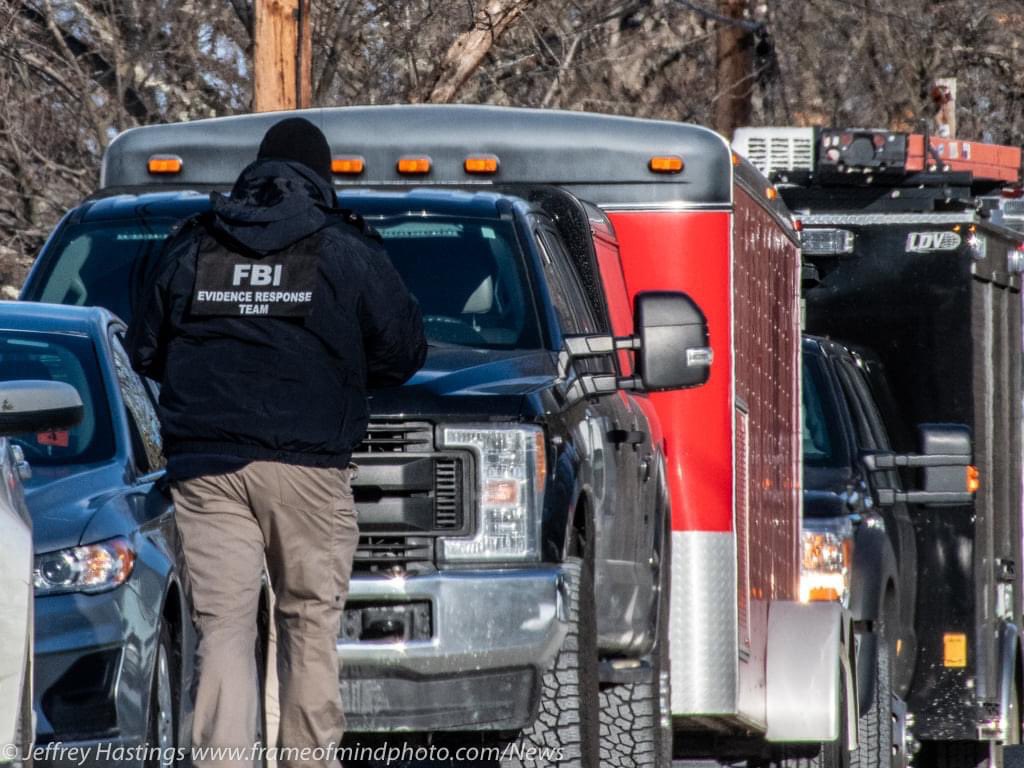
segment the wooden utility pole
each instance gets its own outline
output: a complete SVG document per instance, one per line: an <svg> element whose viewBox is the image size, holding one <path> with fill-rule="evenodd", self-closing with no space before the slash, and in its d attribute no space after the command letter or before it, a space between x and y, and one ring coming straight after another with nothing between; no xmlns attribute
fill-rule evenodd
<svg viewBox="0 0 1024 768"><path fill-rule="evenodd" d="M253 107L256 112L303 108L311 105L311 43L310 0L254 0L254 20L253 27L254 49L253 57L254 91Z"/></svg>
<svg viewBox="0 0 1024 768"><path fill-rule="evenodd" d="M744 23L748 21L745 16L748 0L719 0L719 15L725 19L718 22L716 68L717 99L715 103L715 130L730 139L735 128L749 124L751 116L751 96L753 87L754 35ZM735 20L732 24L725 20Z"/></svg>

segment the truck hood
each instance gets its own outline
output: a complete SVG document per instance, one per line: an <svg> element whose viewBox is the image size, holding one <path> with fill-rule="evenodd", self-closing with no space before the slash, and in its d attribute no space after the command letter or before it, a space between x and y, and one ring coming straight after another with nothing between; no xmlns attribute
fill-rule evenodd
<svg viewBox="0 0 1024 768"><path fill-rule="evenodd" d="M533 415L534 406L530 404L537 395L552 385L556 376L555 355L548 350L526 350L496 351L444 345L440 346L431 345L425 366L404 385L397 388L371 391L370 407L373 417L406 417L410 416L463 417L474 415L483 418L506 417L516 418Z"/></svg>
<svg viewBox="0 0 1024 768"><path fill-rule="evenodd" d="M124 486L124 467L116 462L87 468L77 467L39 467L33 469L34 476L26 490L26 502L32 517L34 550L37 554L75 546L81 543L83 534L96 513L117 495L116 490Z"/></svg>

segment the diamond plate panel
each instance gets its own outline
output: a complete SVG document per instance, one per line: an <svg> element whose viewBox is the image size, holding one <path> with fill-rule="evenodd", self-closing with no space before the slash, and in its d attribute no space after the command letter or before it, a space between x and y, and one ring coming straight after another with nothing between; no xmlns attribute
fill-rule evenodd
<svg viewBox="0 0 1024 768"><path fill-rule="evenodd" d="M737 680L738 676L736 551L734 533L677 531L672 533L672 570L670 625L670 647L672 690L672 711L674 715L728 715L737 712Z"/></svg>

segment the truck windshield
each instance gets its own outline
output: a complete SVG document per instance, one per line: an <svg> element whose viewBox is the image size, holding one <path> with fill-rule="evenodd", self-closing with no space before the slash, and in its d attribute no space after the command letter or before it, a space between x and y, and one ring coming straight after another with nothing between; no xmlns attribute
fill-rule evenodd
<svg viewBox="0 0 1024 768"><path fill-rule="evenodd" d="M490 349L533 349L541 346L537 315L525 272L522 253L512 223L498 219L425 215L419 213L396 216L366 216L380 235L396 269L421 304L428 339L435 344L451 344ZM50 247L40 274L34 276L25 293L28 299L54 303L106 307L128 322L148 263L156 256L175 221L126 219L69 225Z"/></svg>
<svg viewBox="0 0 1024 768"><path fill-rule="evenodd" d="M848 459L837 412L828 388L823 362L814 356L805 354L803 365L802 394L803 454L805 465L810 467L841 468L848 466Z"/></svg>
<svg viewBox="0 0 1024 768"><path fill-rule="evenodd" d="M92 340L86 336L0 330L0 381L31 380L57 381L69 384L77 390L84 406L84 420L70 429L15 436L13 441L22 447L26 458L34 467L77 465L101 462L113 458L115 451L114 433L99 366Z"/></svg>

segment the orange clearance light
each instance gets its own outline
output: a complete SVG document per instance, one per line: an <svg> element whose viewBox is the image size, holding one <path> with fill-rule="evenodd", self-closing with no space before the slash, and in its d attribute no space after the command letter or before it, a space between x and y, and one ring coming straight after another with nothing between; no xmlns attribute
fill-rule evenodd
<svg viewBox="0 0 1024 768"><path fill-rule="evenodd" d="M360 175L365 169L365 161L362 156L354 155L332 157L331 166L332 173L342 175Z"/></svg>
<svg viewBox="0 0 1024 768"><path fill-rule="evenodd" d="M967 492L972 493L976 493L980 488L980 471L976 466L968 465L966 469L966 484Z"/></svg>
<svg viewBox="0 0 1024 768"><path fill-rule="evenodd" d="M738 153L734 152L732 154L732 163L734 167L742 165L742 157Z"/></svg>
<svg viewBox="0 0 1024 768"><path fill-rule="evenodd" d="M659 173L680 173L684 168L684 163L682 157L675 155L667 155L665 156L655 156L650 158L649 167L652 172Z"/></svg>
<svg viewBox="0 0 1024 768"><path fill-rule="evenodd" d="M493 174L497 172L499 163L498 158L494 155L468 156L464 162L464 168L466 173L473 174Z"/></svg>
<svg viewBox="0 0 1024 768"><path fill-rule="evenodd" d="M768 200L775 200L778 196L778 192L776 188L772 186L767 187L765 193Z"/></svg>
<svg viewBox="0 0 1024 768"><path fill-rule="evenodd" d="M149 174L176 174L181 172L183 165L183 161L179 156L173 155L152 155L148 161L147 166Z"/></svg>
<svg viewBox="0 0 1024 768"><path fill-rule="evenodd" d="M426 174L430 172L431 166L431 159L426 156L406 156L399 159L397 166L398 172L402 174Z"/></svg>
<svg viewBox="0 0 1024 768"><path fill-rule="evenodd" d="M955 234L960 232L962 228L960 224L957 224L953 226L952 230Z"/></svg>

